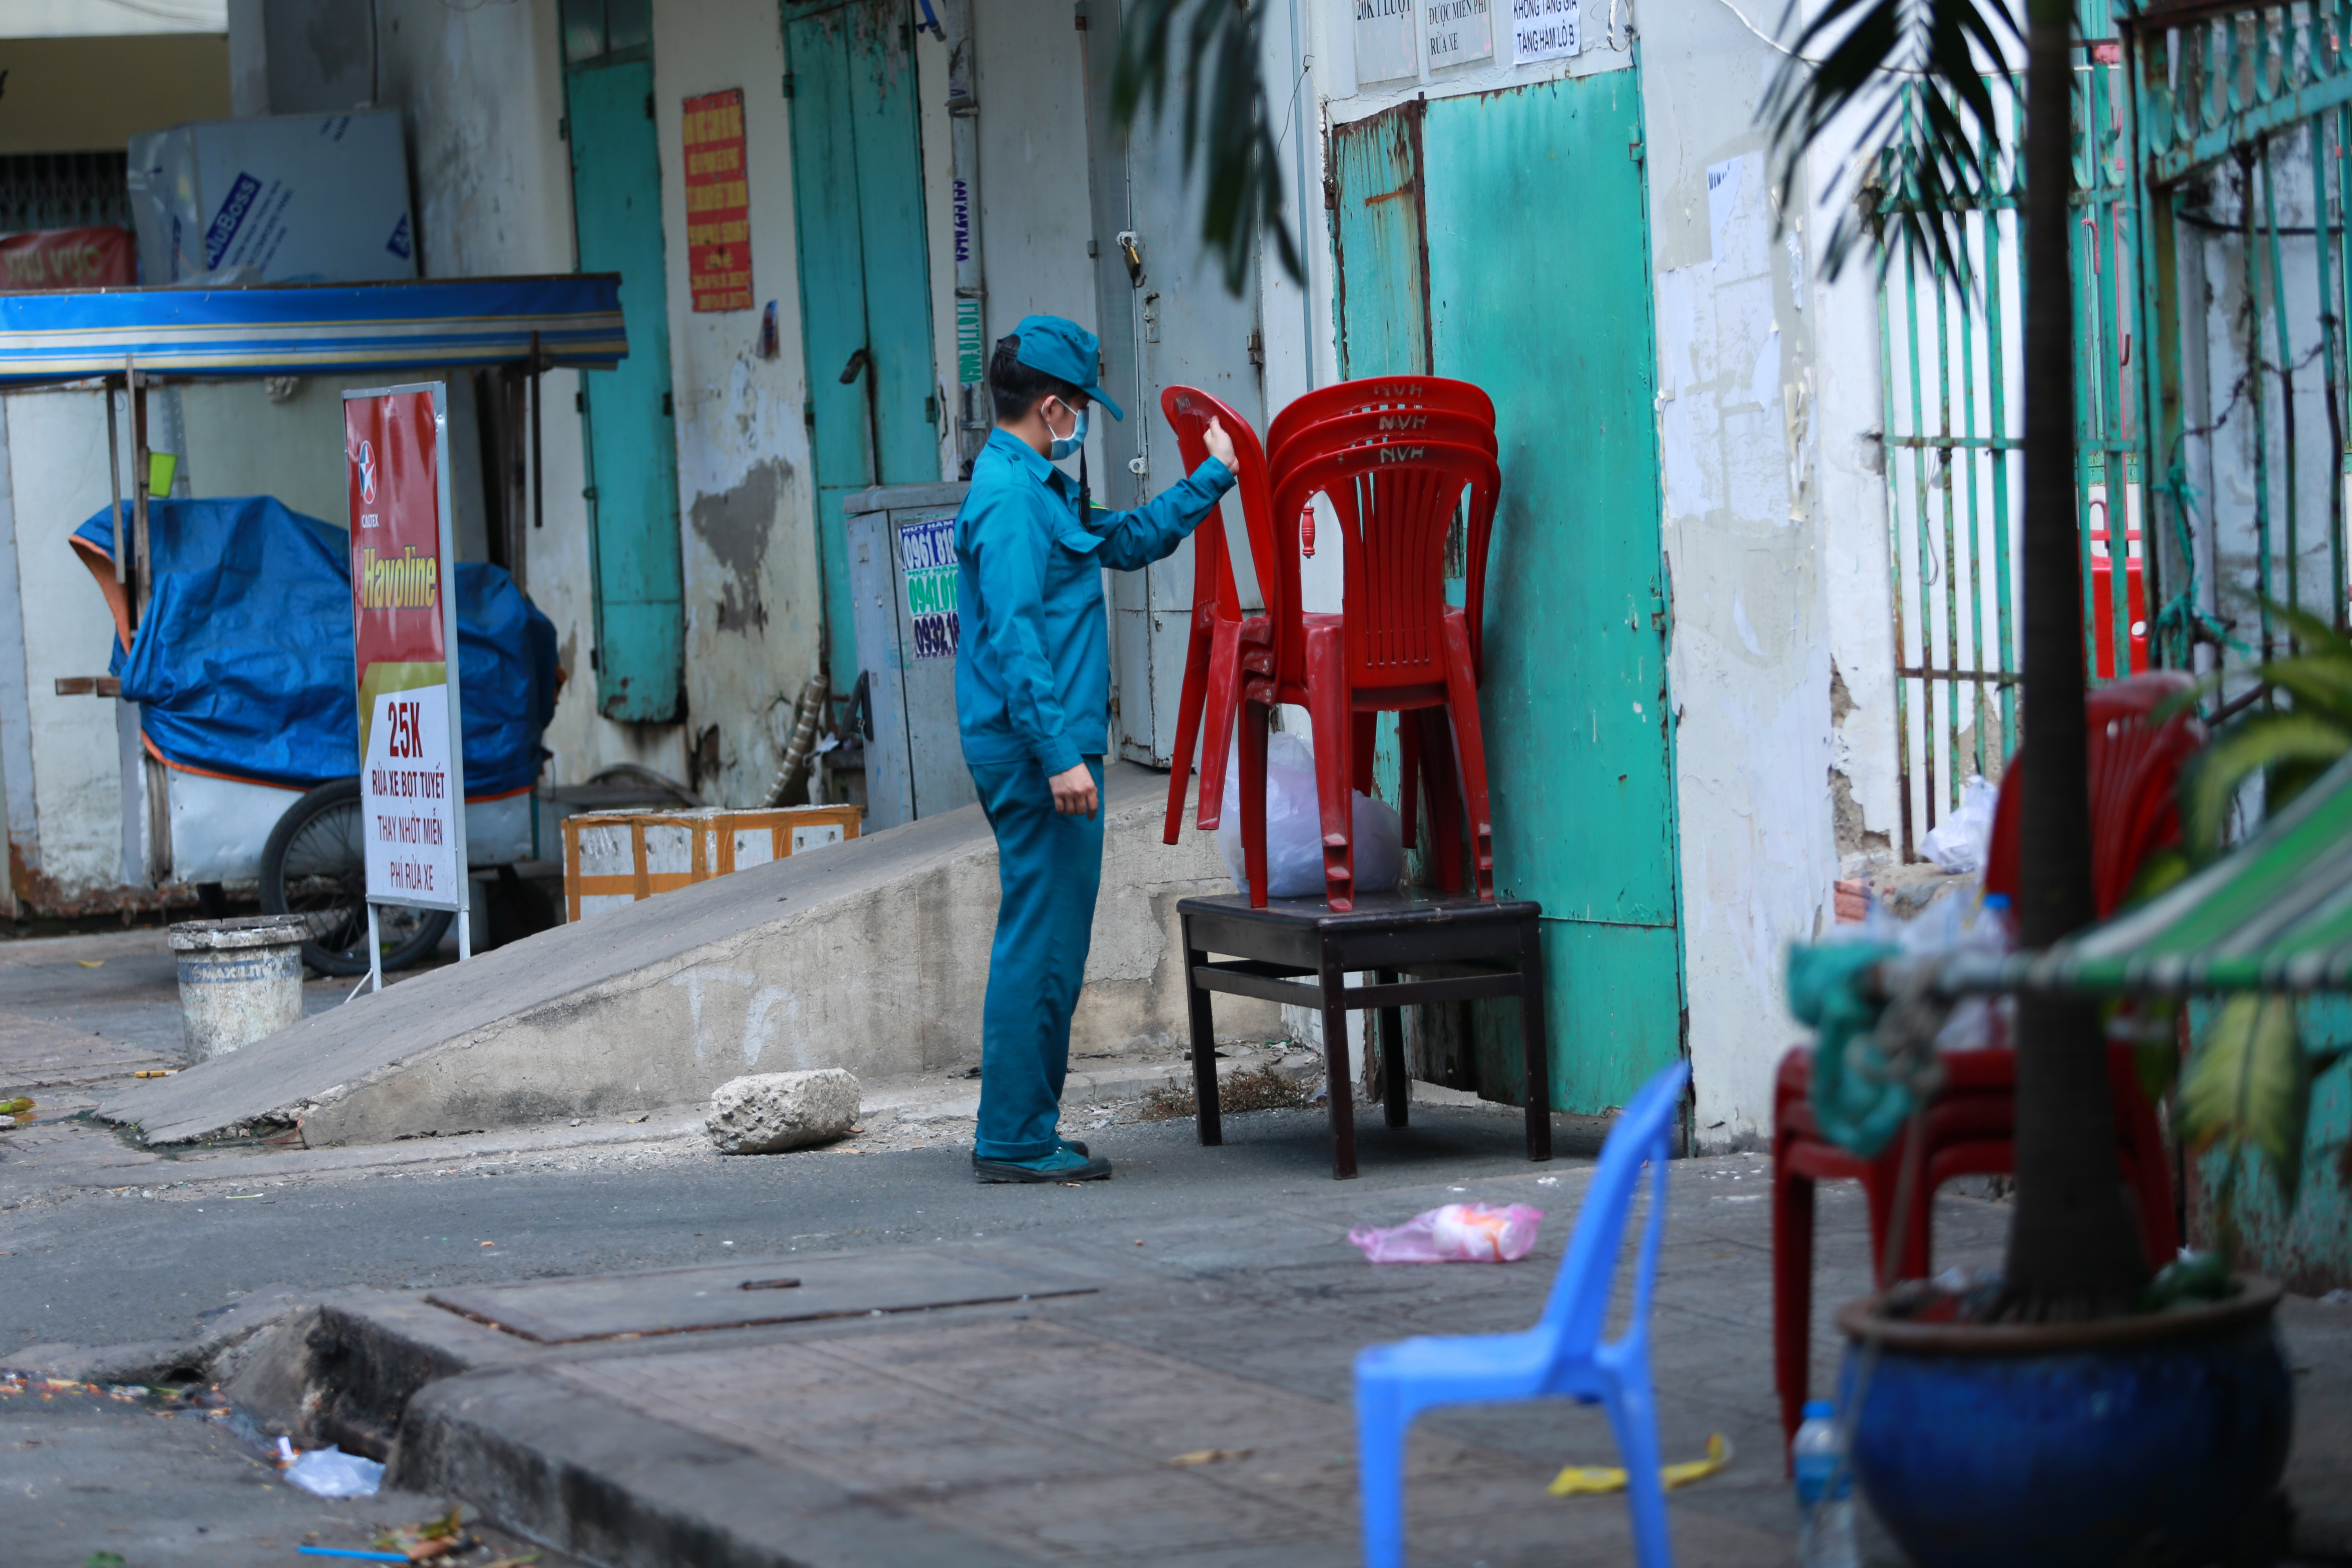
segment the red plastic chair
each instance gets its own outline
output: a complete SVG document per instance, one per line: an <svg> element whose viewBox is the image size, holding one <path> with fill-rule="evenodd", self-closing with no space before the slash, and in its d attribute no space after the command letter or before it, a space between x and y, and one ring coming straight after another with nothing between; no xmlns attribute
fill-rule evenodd
<svg viewBox="0 0 2352 1568"><path fill-rule="evenodd" d="M2186 711L2157 726L2147 721L2155 709L2191 682L2180 672L2157 671L2095 689L2086 695L2095 896L2101 919L2121 907L2148 851L2179 838L2175 787L2182 763L2204 742L2204 727ZM1801 1047L1783 1057L1776 1084L1774 1157L1774 1358L1785 1432L1791 1439L1801 1419L1809 1371L1813 1184L1823 1179L1861 1179L1868 1200L1874 1261L1882 1262L1904 1142L1866 1163L1822 1139L1810 1110L1811 1052ZM1897 1277L1922 1278L1929 1271L1932 1195L1943 1183L1965 1174L2007 1174L2013 1171L2014 1050L2000 1047L1948 1055L1946 1086L1927 1110L1921 1180L1915 1194ZM2130 1048L2111 1045L2108 1062L2121 1171L2135 1193L2143 1246L2152 1262L2168 1260L2179 1246L2170 1166L2153 1107L2138 1084ZM2024 756L2021 751L2005 770L1987 852L1985 891L2014 898L2020 879L2019 823Z"/></svg>
<svg viewBox="0 0 2352 1568"><path fill-rule="evenodd" d="M1316 458L1281 474L1272 501L1276 535L1265 590L1272 635L1264 647L1244 647L1243 705L1240 721L1244 851L1253 905L1265 903L1265 740L1272 707L1285 701L1307 706L1319 738L1317 763L1328 906L1338 911L1354 907L1352 780L1368 774L1369 717L1382 710L1417 716L1433 710L1448 725L1462 802L1468 809L1478 897L1493 898L1492 832L1475 676L1465 617L1447 615L1443 596L1443 550L1456 510L1467 490L1471 531L1482 534L1490 525L1500 481L1494 458L1474 447L1428 442L1358 446ZM1342 615L1301 613L1296 519L1318 492L1328 497L1346 539ZM1427 752L1437 750L1428 718L1416 717Z"/></svg>
<svg viewBox="0 0 2352 1568"><path fill-rule="evenodd" d="M1444 415L1471 426L1477 433L1472 439L1432 426L1422 429L1423 438L1481 446L1492 456L1496 450L1494 407L1490 397L1475 384L1432 376L1370 377L1344 382L1303 395L1278 414L1269 426L1265 445L1276 480L1316 450L1339 450L1339 444L1322 440L1333 420L1366 416L1387 433L1413 432L1426 416ZM1300 549L1307 557L1316 554L1316 519L1310 510L1300 517ZM1482 589L1484 552L1482 540L1471 582ZM1474 654L1478 652L1477 620L1472 617Z"/></svg>
<svg viewBox="0 0 2352 1568"><path fill-rule="evenodd" d="M2089 691L2085 700L2089 741L2087 756L2093 832L2094 890L2098 917L2105 920L2122 905L2149 849L2179 840L2179 826L2174 786L2182 765L2204 742L2207 731L2192 711L2183 710L2158 727L2147 722L2155 709L2193 683L2190 677L2179 671L2151 671ZM1986 856L1984 891L2016 898L2020 874L2021 782L2025 758L2021 749L2004 772Z"/></svg>
<svg viewBox="0 0 2352 1568"><path fill-rule="evenodd" d="M1193 597L1163 830L1164 843L1178 844L1195 744L1202 749L1198 823L1205 830L1217 826L1241 679L1241 646L1245 637L1263 647L1269 635L1265 616L1244 616L1231 563L1222 503L1193 531ZM1189 474L1207 458L1204 430L1213 417L1233 438L1235 452L1236 490L1261 584L1265 578L1272 537L1266 466L1255 432L1237 413L1206 392L1181 384L1163 391L1162 412L1176 437L1181 461ZM1203 731L1203 714L1213 716Z"/></svg>
<svg viewBox="0 0 2352 1568"><path fill-rule="evenodd" d="M1491 430L1496 422L1492 399L1475 384L1435 376L1401 375L1363 378L1341 382L1304 394L1288 405L1269 423L1264 449L1277 456L1296 434L1308 426L1344 415L1381 409L1442 409L1474 417Z"/></svg>

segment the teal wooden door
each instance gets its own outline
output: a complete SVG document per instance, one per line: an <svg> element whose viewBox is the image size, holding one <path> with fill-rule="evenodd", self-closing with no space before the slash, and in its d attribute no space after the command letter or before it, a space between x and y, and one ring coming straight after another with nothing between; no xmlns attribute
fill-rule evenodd
<svg viewBox="0 0 2352 1568"><path fill-rule="evenodd" d="M1408 368L1413 328L1425 320L1430 372L1482 384L1496 401L1503 487L1486 576L1486 674L1481 701L1492 787L1498 890L1542 903L1554 1108L1592 1113L1623 1104L1636 1086L1685 1048L1670 704L1665 665L1669 630L1654 408L1654 363L1638 72L1619 70L1507 91L1410 104L1390 115L1418 118L1417 133L1359 132L1352 160L1335 133L1342 328L1350 375ZM1497 1094L1517 1081L1517 1020L1506 1006L1481 1006L1474 1023L1479 1083ZM1410 274L1419 268L1425 294L1413 299Z"/></svg>
<svg viewBox="0 0 2352 1568"><path fill-rule="evenodd" d="M1431 373L1428 299L1421 185L1423 101L1417 100L1364 121L1333 129L1331 161L1342 198L1334 223L1335 271L1345 281L1335 300L1341 374L1349 378Z"/></svg>
<svg viewBox="0 0 2352 1568"><path fill-rule="evenodd" d="M940 479L938 387L935 374L920 157L908 0L785 0L783 11L790 70L793 158L811 440L815 473L826 622L828 675L836 691L850 691L860 669L850 603L843 497L875 485L936 482Z"/></svg>
<svg viewBox="0 0 2352 1568"><path fill-rule="evenodd" d="M644 45L577 56L567 70L567 111L579 268L617 274L630 352L614 370L582 377L593 572L598 710L617 721L669 721L682 717L684 616L658 158L650 54Z"/></svg>

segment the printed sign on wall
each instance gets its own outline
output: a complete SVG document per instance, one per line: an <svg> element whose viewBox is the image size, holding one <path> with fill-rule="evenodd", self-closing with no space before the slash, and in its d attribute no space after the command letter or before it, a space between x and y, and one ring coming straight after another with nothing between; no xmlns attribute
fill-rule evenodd
<svg viewBox="0 0 2352 1568"><path fill-rule="evenodd" d="M959 573L953 536L954 518L950 516L898 525L901 568L904 575L911 640L916 658L954 657L960 642Z"/></svg>
<svg viewBox="0 0 2352 1568"><path fill-rule="evenodd" d="M17 233L0 239L0 277L7 289L25 290L86 289L135 286L137 279L135 242L131 229L113 226L90 226Z"/></svg>
<svg viewBox="0 0 2352 1568"><path fill-rule="evenodd" d="M1360 81L1367 83L1417 77L1417 0L1354 0L1357 74Z"/></svg>
<svg viewBox="0 0 2352 1568"><path fill-rule="evenodd" d="M467 904L464 789L447 476L441 456L446 434L446 387L433 384L344 394L351 560L361 758L362 830L370 902L463 910Z"/></svg>
<svg viewBox="0 0 2352 1568"><path fill-rule="evenodd" d="M1511 0L1514 62L1519 64L1575 56L1580 52L1580 0Z"/></svg>
<svg viewBox="0 0 2352 1568"><path fill-rule="evenodd" d="M693 311L748 310L753 305L748 216L748 184L741 89L688 99L684 105L684 152L689 279Z"/></svg>
<svg viewBox="0 0 2352 1568"><path fill-rule="evenodd" d="M1426 0L1425 16L1428 61L1432 69L1490 58L1493 53L1493 36L1489 0Z"/></svg>

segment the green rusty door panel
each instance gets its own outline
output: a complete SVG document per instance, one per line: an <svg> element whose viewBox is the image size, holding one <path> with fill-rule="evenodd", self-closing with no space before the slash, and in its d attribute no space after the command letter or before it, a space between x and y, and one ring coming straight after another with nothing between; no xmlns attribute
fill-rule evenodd
<svg viewBox="0 0 2352 1568"><path fill-rule="evenodd" d="M1611 925L1547 918L1541 922L1545 961L1547 1030L1552 1108L1578 1114L1600 1114L1622 1107L1644 1080L1681 1053L1680 943L1672 929ZM1478 1082L1488 1096L1520 1103L1523 1071L1517 1002L1475 1003L1469 1013Z"/></svg>
<svg viewBox="0 0 2352 1568"><path fill-rule="evenodd" d="M1423 131L1433 372L1479 383L1496 402L1502 496L1488 561L1485 691L1489 765L1503 781L1495 804L1498 879L1555 916L1649 927L1675 924L1675 837L1666 707L1665 615L1643 164L1628 154L1642 137L1636 74L1626 70L1429 104Z"/></svg>
<svg viewBox="0 0 2352 1568"><path fill-rule="evenodd" d="M1634 1086L1681 1053L1684 1019L1666 652L1668 624L1653 405L1654 369L1638 71L1620 70L1524 89L1418 102L1332 133L1339 327L1351 376L1422 368L1479 384L1495 398L1503 489L1487 565L1482 714L1491 787L1498 890L1543 903L1554 1107L1590 1113L1622 1104ZM1514 1008L1480 1003L1470 1019L1485 1092L1517 1093L1518 1048Z"/></svg>
<svg viewBox="0 0 2352 1568"><path fill-rule="evenodd" d="M630 352L614 371L583 376L593 561L598 708L606 717L625 721L666 721L679 718L683 686L683 603L656 128L651 116L653 64L639 58L574 68L567 74L567 107L579 268L585 272L617 272Z"/></svg>
<svg viewBox="0 0 2352 1568"><path fill-rule="evenodd" d="M1334 295L1342 377L1430 372L1430 345L1420 168L1423 102L1415 100L1367 119L1332 128L1330 154L1334 178L1342 195L1334 224L1335 265L1343 285Z"/></svg>
<svg viewBox="0 0 2352 1568"><path fill-rule="evenodd" d="M859 668L850 599L843 498L877 484L936 482L941 473L917 106L904 0L855 0L813 6L787 0L783 10L792 77L792 142L800 279L831 679L837 691L853 688Z"/></svg>

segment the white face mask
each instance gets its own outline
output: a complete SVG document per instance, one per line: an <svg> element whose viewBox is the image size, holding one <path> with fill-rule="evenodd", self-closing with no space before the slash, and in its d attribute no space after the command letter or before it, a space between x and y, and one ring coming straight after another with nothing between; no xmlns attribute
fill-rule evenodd
<svg viewBox="0 0 2352 1568"><path fill-rule="evenodd" d="M1058 462L1078 454L1082 448L1087 431L1087 413L1083 410L1073 410L1075 422L1071 434L1066 437L1054 435L1049 417L1047 426L1051 445L1048 455L1050 460Z"/></svg>

